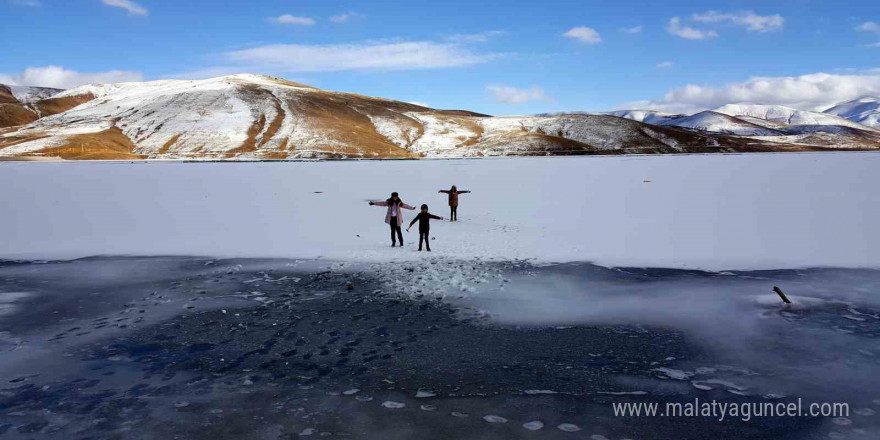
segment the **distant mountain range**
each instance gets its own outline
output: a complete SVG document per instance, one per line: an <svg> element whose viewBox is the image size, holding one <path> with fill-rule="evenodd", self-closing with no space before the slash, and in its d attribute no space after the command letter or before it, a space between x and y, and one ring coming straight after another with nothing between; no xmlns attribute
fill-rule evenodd
<svg viewBox="0 0 880 440"><path fill-rule="evenodd" d="M863 97L858 99L839 104L824 111L824 113L839 116L860 124L873 127L880 128L880 98L876 97Z"/></svg>
<svg viewBox="0 0 880 440"><path fill-rule="evenodd" d="M89 85L65 91L55 89L0 86L0 158L131 159L256 160L312 158L396 158L645 153L826 150L831 149L880 149L878 99L868 97L838 105L821 114L772 105L733 104L690 115L676 115L644 110L617 111L604 114L573 113L548 115L495 117L462 110L439 110L402 102L348 93L327 91L269 76L242 74L195 81L169 80L149 82Z"/></svg>

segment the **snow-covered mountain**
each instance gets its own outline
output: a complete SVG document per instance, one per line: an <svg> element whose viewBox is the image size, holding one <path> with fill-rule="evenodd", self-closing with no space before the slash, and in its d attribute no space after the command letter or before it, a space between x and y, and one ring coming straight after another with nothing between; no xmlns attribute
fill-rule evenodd
<svg viewBox="0 0 880 440"><path fill-rule="evenodd" d="M852 148L875 148L880 140L880 130L829 114L805 111L777 105L729 104L712 111L704 111L689 115L675 115L647 110L624 110L608 113L617 116L663 126L674 126L701 132L728 134L797 145L809 145L819 147Z"/></svg>
<svg viewBox="0 0 880 440"><path fill-rule="evenodd" d="M775 123L783 123L789 126L829 126L846 127L865 130L866 126L835 115L801 110L779 105L741 104L728 104L715 109L715 112L737 117L745 116Z"/></svg>
<svg viewBox="0 0 880 440"><path fill-rule="evenodd" d="M692 115L669 117L657 122L660 125L667 125L687 128L705 131L738 135L743 136L775 136L785 134L778 130L766 127L731 116L725 114L712 111L704 111Z"/></svg>
<svg viewBox="0 0 880 440"><path fill-rule="evenodd" d="M680 127L700 131L746 136L771 136L785 134L777 130L720 113L711 111L704 111L690 115L674 114L648 110L622 110L605 113L610 115L643 122L655 125Z"/></svg>
<svg viewBox="0 0 880 440"><path fill-rule="evenodd" d="M684 115L680 115L650 110L620 110L618 111L613 111L605 113L609 115L623 118L651 124L659 124L669 119Z"/></svg>
<svg viewBox="0 0 880 440"><path fill-rule="evenodd" d="M44 156L71 159L239 159L463 157L497 155L537 155L738 151L774 151L833 148L880 148L880 131L864 132L871 129L835 116L820 114L827 121L849 124L863 129L833 126L847 131L838 133L813 124L792 134L792 120L808 121L805 116L779 117L772 111L726 109L749 114L741 117L709 111L691 115L673 115L647 111L632 111L609 114L565 114L494 117L461 110L438 110L408 103L348 93L327 91L269 76L242 74L202 80L170 80L82 86L27 103L20 103L11 89L6 89L7 100L30 113L28 117L0 131L0 157Z"/></svg>
<svg viewBox="0 0 880 440"><path fill-rule="evenodd" d="M857 99L836 105L824 111L823 113L838 116L863 125L874 127L880 129L880 97L865 96Z"/></svg>
<svg viewBox="0 0 880 440"><path fill-rule="evenodd" d="M63 92L63 89L41 87L19 86L6 86L17 100L22 103L30 103L49 98L59 93Z"/></svg>
<svg viewBox="0 0 880 440"><path fill-rule="evenodd" d="M408 103L348 93L326 91L272 77L244 74L196 81L167 80L150 82L84 86L56 94L50 99L67 103L82 102L74 108L0 133L0 156L48 156L72 158L266 159L345 157L381 158L456 157L511 154L585 154L607 152L654 152L770 150L780 146L776 144L709 133L698 133L674 127L658 126L606 115L578 115L493 117L465 111L432 109Z"/></svg>

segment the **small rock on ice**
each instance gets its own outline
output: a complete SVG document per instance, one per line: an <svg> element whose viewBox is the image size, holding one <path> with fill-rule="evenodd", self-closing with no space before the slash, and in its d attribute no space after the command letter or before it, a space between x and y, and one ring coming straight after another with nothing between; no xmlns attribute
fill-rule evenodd
<svg viewBox="0 0 880 440"><path fill-rule="evenodd" d="M420 406L420 409L424 411L436 411L436 407L437 406L424 404Z"/></svg>
<svg viewBox="0 0 880 440"><path fill-rule="evenodd" d="M425 398L437 396L434 392L418 390L416 396L414 397L419 398Z"/></svg>
<svg viewBox="0 0 880 440"><path fill-rule="evenodd" d="M483 417L484 420L490 423L506 423L507 419L503 417L495 415L487 415Z"/></svg>
<svg viewBox="0 0 880 440"><path fill-rule="evenodd" d="M350 390L343 391L342 394L348 396L356 394L361 390L357 389L348 389Z"/></svg>
<svg viewBox="0 0 880 440"><path fill-rule="evenodd" d="M313 428L307 428L303 430L297 435L302 436L310 436L314 434L315 433L315 429Z"/></svg>
<svg viewBox="0 0 880 440"><path fill-rule="evenodd" d="M465 418L470 416L468 414L455 411L454 411L450 413L452 416L460 418Z"/></svg>
<svg viewBox="0 0 880 440"><path fill-rule="evenodd" d="M383 407L391 409L398 409L406 407L405 403L390 401L386 401L382 403Z"/></svg>

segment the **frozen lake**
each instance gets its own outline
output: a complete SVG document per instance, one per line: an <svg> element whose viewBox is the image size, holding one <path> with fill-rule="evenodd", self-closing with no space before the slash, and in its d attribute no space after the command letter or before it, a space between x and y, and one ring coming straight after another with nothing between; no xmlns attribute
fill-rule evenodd
<svg viewBox="0 0 880 440"><path fill-rule="evenodd" d="M880 217L880 153L717 155L536 158L383 162L215 163L0 163L0 207L0 258L72 258L96 255L199 255L237 257L323 258L345 261L386 261L419 258L419 254L390 248L383 210L367 206L367 200L383 200L396 190L411 205L428 204L436 215L448 216L445 197L437 191L455 184L474 193L461 195L460 223L434 223L434 253L455 258L531 259L550 262L589 261L608 266L682 267L721 270L827 266L850 267L880 267L880 234L876 234L876 219ZM417 232L407 233L410 246L419 239Z"/></svg>
<svg viewBox="0 0 880 440"><path fill-rule="evenodd" d="M387 162L218 163L0 163L1 204L0 224L0 438L172 438L539 439L874 438L880 433L880 239L874 231L880 208L880 153L546 158ZM850 407L846 417L759 417L748 421L710 418L616 417L613 403L690 402L696 399L726 403L844 402ZM429 203L434 214L447 215L443 190L453 184L474 192L461 196L460 223L432 222L432 254L418 253L413 232L404 248L390 248L383 210L366 205L397 190L409 204ZM784 306L771 287L780 286L794 302Z"/></svg>

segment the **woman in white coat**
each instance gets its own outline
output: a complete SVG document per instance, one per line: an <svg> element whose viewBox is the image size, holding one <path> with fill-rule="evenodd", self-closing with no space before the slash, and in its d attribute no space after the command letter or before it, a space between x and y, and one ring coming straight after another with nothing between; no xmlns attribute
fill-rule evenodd
<svg viewBox="0 0 880 440"><path fill-rule="evenodd" d="M396 247L396 241L400 241L400 246L403 247L403 237L401 227L404 222L402 217L401 208L414 210L414 207L402 202L397 192L393 192L390 198L383 202L369 202L369 205L387 207L385 222L390 225L391 233L392 247Z"/></svg>

